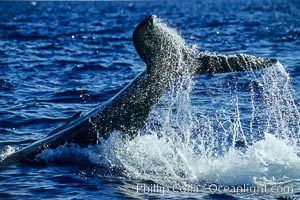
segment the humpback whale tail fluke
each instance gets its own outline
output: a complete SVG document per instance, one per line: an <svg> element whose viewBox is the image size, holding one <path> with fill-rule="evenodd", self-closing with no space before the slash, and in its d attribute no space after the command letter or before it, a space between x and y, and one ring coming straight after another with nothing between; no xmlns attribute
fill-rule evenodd
<svg viewBox="0 0 300 200"><path fill-rule="evenodd" d="M105 103L99 106L85 116L81 116L80 112L76 114L68 121L58 128L53 130L44 138L12 154L4 159L0 164L7 164L15 162L25 162L34 160L36 155L40 153L45 149L56 148L67 143L74 143L84 147L85 146L98 144L99 138L107 138L114 131L119 131L132 137L138 134L143 127L153 106L157 103L164 92L170 80L179 76L208 73L220 73L250 70L255 70L273 65L277 61L272 59L258 58L253 56L245 55L226 56L206 53L198 56L193 55L183 39L176 30L169 27L155 16L153 14L141 22L135 29L133 33L133 40L136 50L147 66L147 70L141 73L128 85L112 98Z"/></svg>
<svg viewBox="0 0 300 200"><path fill-rule="evenodd" d="M188 73L188 65L192 65L191 64L192 59L190 59L191 53L184 40L178 33L175 29L169 27L153 14L140 23L135 29L133 33L133 40L136 50L140 56L147 65L147 74L151 76L157 76L163 82L169 81L171 79Z"/></svg>
<svg viewBox="0 0 300 200"><path fill-rule="evenodd" d="M147 70L148 74L155 74L160 76L164 75L170 77L183 75L181 74L187 70L190 74L221 73L244 71L253 71L272 66L277 62L277 60L242 54L226 56L208 52L206 51L197 56L194 56L183 40L174 29L168 27L158 19L155 15L151 15L140 23L136 28L133 34L134 41L134 45L141 58L144 60L147 65ZM186 64L187 66L181 66Z"/></svg>
<svg viewBox="0 0 300 200"><path fill-rule="evenodd" d="M267 58L257 57L250 55L243 54L226 56L225 55L207 54L203 54L196 58L198 67L196 67L194 73L197 74L210 73L208 74L219 73L233 72L246 71L253 71L269 67L279 62L275 59L271 59Z"/></svg>

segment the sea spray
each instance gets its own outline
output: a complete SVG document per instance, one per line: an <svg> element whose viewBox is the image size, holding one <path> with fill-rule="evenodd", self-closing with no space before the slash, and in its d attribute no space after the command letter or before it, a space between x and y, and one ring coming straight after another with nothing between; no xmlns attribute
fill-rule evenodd
<svg viewBox="0 0 300 200"><path fill-rule="evenodd" d="M19 149L18 147L14 147L9 145L7 146L1 150L0 155L0 162L2 161L8 156L18 151Z"/></svg>
<svg viewBox="0 0 300 200"><path fill-rule="evenodd" d="M182 184L208 182L226 185L254 184L263 184L271 180L280 183L288 179L300 179L299 170L300 159L298 155L299 115L298 109L293 100L293 92L289 85L290 80L282 65L278 62L274 67L256 72L252 71L225 75L230 77L224 88L213 88L218 92L227 96L227 101L215 108L215 111L211 112L212 108L207 107L195 108L190 97L194 95L192 90L194 83L188 73L169 85L168 89L148 118L148 122L138 137L124 143L116 149L115 156L125 170L127 176L143 180L151 180L157 183L166 185L176 183ZM165 26L162 22L158 20L157 25L177 36L173 38L181 38L176 31ZM178 63L184 68L188 68L191 63L179 59ZM185 42L178 42L181 46L177 49L187 48ZM213 82L221 76L228 80L224 75L215 75ZM206 90L218 84L212 83ZM219 84L224 84L224 80L220 80ZM196 98L206 98L200 96ZM225 89L229 91L224 93Z"/></svg>
<svg viewBox="0 0 300 200"><path fill-rule="evenodd" d="M110 138L106 140L101 140L98 146L83 149L72 146L74 155L69 152L70 148L66 146L50 151L45 151L39 156L45 160L62 159L57 155L64 155L65 151L73 157L77 155L86 156L91 163L111 168L117 168L123 170L123 174L130 178L141 180L150 180L162 185L181 184L179 185L210 183L233 186L245 184L251 185L280 184L300 180L300 159L297 155L299 151L299 114L297 106L293 99L293 91L290 85L290 79L280 62L268 69L258 71L242 72L226 74L217 74L212 76L200 75L193 80L188 73L191 64L190 60L181 54L185 51L195 51L189 49L176 30L168 27L157 18L156 26L169 33L178 46L177 53L181 55L174 65L178 66L183 73L181 77L171 82L165 93L153 110L148 118L147 123L138 136L132 139L126 139L118 133L112 133Z"/></svg>

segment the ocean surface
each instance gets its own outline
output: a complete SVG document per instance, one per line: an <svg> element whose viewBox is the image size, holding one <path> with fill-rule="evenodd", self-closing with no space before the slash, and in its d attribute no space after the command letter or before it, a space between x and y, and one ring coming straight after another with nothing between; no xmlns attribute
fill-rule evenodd
<svg viewBox="0 0 300 200"><path fill-rule="evenodd" d="M177 199L184 198L207 199L300 199L300 5L298 0L223 0L185 1L168 1L56 2L0 2L0 154L2 158L29 144L46 136L49 132L79 111L85 114L115 95L146 67L135 51L132 40L132 33L137 24L150 15L154 14L171 27L175 28L185 41L187 46L197 52L206 50L227 55L240 53L277 59L281 61L270 68L252 72L241 72L210 75L206 74L175 80L169 87L150 115L144 128L136 138L126 141L121 137L122 133L116 131L106 140L101 140L99 145L82 148L72 145L44 151L39 157L47 162L43 165L18 165L0 166L0 199L85 199L162 198Z"/></svg>

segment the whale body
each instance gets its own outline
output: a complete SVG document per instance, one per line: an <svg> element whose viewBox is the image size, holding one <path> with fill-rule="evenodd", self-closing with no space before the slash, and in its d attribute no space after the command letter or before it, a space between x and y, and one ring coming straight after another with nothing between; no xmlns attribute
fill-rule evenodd
<svg viewBox="0 0 300 200"><path fill-rule="evenodd" d="M83 117L80 111L59 127L50 132L46 137L8 156L1 161L1 164L22 163L27 163L35 160L36 155L40 154L43 150L56 148L67 143L73 143L84 147L90 145L96 145L100 138L108 138L110 133L114 131L119 131L132 137L136 135L144 125L147 118L153 107L159 100L171 80L182 75L184 70L192 75L208 73L221 73L250 70L255 70L272 66L276 61L275 59L261 58L248 55L234 55L230 56L218 55L206 52L197 56L193 56L184 45L178 45L177 39L173 37L171 33L159 26L159 19L152 15L141 22L135 29L133 33L133 41L136 50L147 66L146 70L142 72L129 84L117 94L105 103L99 106ZM181 62L177 61L183 61L188 64L186 68L182 69Z"/></svg>

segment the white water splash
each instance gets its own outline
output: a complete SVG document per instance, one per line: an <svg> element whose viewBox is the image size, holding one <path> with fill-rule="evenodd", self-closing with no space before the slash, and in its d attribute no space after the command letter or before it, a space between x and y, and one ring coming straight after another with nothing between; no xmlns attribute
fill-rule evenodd
<svg viewBox="0 0 300 200"><path fill-rule="evenodd" d="M252 185L277 184L283 184L294 181L299 181L300 175L299 140L300 122L299 111L293 100L293 91L290 85L291 80L281 64L278 63L273 67L259 71L240 74L233 74L230 80L217 76L212 78L212 82L205 88L216 89L215 93L219 97L203 106L193 106L191 100L191 95L194 84L190 76L186 73L174 83L170 84L168 89L149 117L147 124L142 131L141 135L131 140L123 140L116 132L107 140L103 140L98 146L81 149L77 147L69 152L65 147L60 149L45 151L41 156L45 159L57 158L59 152L69 157L76 157L80 155L86 156L91 163L124 169L127 177L143 180L150 180L163 185L178 183L182 184L206 182L232 186L246 184ZM180 54L182 48L187 48L185 43L175 30L169 28L158 20L157 25L178 39L178 50ZM184 70L188 65L180 56L178 63ZM194 94L194 98L206 98ZM236 146L237 141L241 142L241 147ZM241 89L240 83L246 87ZM215 102L219 106L213 107ZM219 82L214 82L219 78Z"/></svg>
<svg viewBox="0 0 300 200"><path fill-rule="evenodd" d="M215 183L225 186L249 185L258 186L291 186L300 181L300 161L298 143L298 138L294 132L299 130L299 115L291 97L292 93L290 86L280 85L280 81L287 82L285 74L278 74L278 65L273 69L264 70L259 78L262 94L259 98L252 94L246 97L240 94L236 94L237 90L231 93L231 102L217 109L222 110L222 116L218 115L212 116L202 113L196 115L192 106L189 101L179 101L173 104L164 104L156 108L149 119L148 125L145 129L143 135L125 143L119 143L111 162L119 162L121 167L125 169L128 177L141 180L151 180L161 185L188 184ZM250 118L245 121L249 124L244 123L242 106L238 103L244 103L245 99L249 102ZM281 108L289 109L289 113L297 113L284 117L279 127L276 120L283 113L273 110ZM234 142L238 138L245 139L245 147L235 147ZM281 95L270 96L269 92L276 89ZM270 86L269 81L277 82ZM258 105L260 99L266 99ZM224 124L221 130L219 124ZM276 104L281 107L272 107ZM171 94L166 94L166 99Z"/></svg>
<svg viewBox="0 0 300 200"><path fill-rule="evenodd" d="M18 151L19 149L18 147L8 146L6 146L0 153L0 162L2 161L8 156Z"/></svg>
<svg viewBox="0 0 300 200"><path fill-rule="evenodd" d="M193 107L190 100L193 83L189 76L184 76L173 84L150 115L147 125L140 136L115 148L113 162L118 161L126 170L127 176L145 180L152 180L160 184L183 183L198 183L202 181L234 186L244 184L254 185L267 184L278 184L300 179L300 159L297 154L299 153L299 113L293 99L293 91L290 85L290 79L281 64L277 64L271 68L256 72L245 73L242 79L248 79L247 86L248 91L240 91L238 77L227 88L226 98L230 100L217 107L213 113L206 112ZM244 147L236 147L236 141L242 141ZM178 60L184 68L187 64L182 60ZM161 26L167 29L169 27Z"/></svg>

